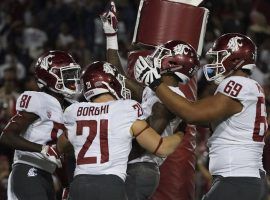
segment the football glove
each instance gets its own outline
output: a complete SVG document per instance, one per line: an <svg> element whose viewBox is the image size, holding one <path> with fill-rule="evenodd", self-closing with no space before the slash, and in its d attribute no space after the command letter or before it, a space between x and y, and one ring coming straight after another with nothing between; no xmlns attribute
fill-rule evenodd
<svg viewBox="0 0 270 200"><path fill-rule="evenodd" d="M44 156L44 158L53 163L57 165L57 167L61 168L62 166L62 165L59 153L58 152L55 145L53 146L48 145L44 145L43 144L42 149L40 153Z"/></svg>
<svg viewBox="0 0 270 200"><path fill-rule="evenodd" d="M135 64L134 70L134 74L135 78L138 82L142 83L154 90L161 84L161 78L159 65L153 59L149 57L145 57L139 56Z"/></svg>
<svg viewBox="0 0 270 200"><path fill-rule="evenodd" d="M118 28L118 21L116 15L116 7L114 2L112 1L110 1L106 7L105 10L100 16L103 25L103 29L106 36L112 36L116 35Z"/></svg>

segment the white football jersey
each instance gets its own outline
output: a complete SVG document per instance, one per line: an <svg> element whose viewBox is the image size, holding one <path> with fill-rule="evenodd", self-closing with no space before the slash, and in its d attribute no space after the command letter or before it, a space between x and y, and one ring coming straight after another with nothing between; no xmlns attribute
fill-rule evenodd
<svg viewBox="0 0 270 200"><path fill-rule="evenodd" d="M68 130L68 138L74 147L76 160L76 167L74 175L75 176L79 174L90 174L94 175L105 174L114 174L125 180L128 157L132 144L132 135L130 131L133 123L138 119L143 119L143 113L140 104L133 100L118 100L104 103L92 103L88 102L76 103L67 108L64 113L64 119L66 127Z"/></svg>
<svg viewBox="0 0 270 200"><path fill-rule="evenodd" d="M144 117L147 118L152 114L152 109L153 105L157 102L162 103L158 97L156 95L149 87L146 87L143 92L142 99L142 108L144 113ZM166 158L162 158L154 155L155 154L149 153L145 153L144 155L140 157L133 160L129 161L129 163L146 162L154 162L158 164L159 166L164 162ZM176 129L182 120L178 117L175 117L166 127L161 135L162 137L170 135L175 132ZM181 96L185 97L185 96L180 90L178 87L169 87L172 91Z"/></svg>
<svg viewBox="0 0 270 200"><path fill-rule="evenodd" d="M213 135L209 138L208 142L210 162L209 165L209 169L212 175L221 175L225 177L231 176L256 177L260 177L259 173L259 169L263 169L262 164L262 156L264 144L263 137L267 129L265 98L262 87L257 82L249 78L238 76L232 76L223 80L218 87L216 91L239 101L243 106L242 111L217 124L214 125L213 130Z"/></svg>
<svg viewBox="0 0 270 200"><path fill-rule="evenodd" d="M63 111L60 104L58 100L52 96L43 92L27 91L20 95L16 103L16 108L17 112L22 111L33 113L39 116L37 120L29 126L25 133L21 133L21 136L25 138L26 140L43 145L49 143L56 142L57 137L59 137L63 132L64 125L63 124ZM25 163L52 173L55 170L56 166L55 164L45 159L41 153L23 151L15 150L14 159L14 164L19 163Z"/></svg>

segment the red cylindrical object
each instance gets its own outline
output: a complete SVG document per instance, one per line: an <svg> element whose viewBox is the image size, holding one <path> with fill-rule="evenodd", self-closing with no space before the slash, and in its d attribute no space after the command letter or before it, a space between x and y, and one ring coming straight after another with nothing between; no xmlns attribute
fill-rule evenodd
<svg viewBox="0 0 270 200"><path fill-rule="evenodd" d="M137 20L133 38L133 43L140 43L148 45L153 45L162 44L170 40L181 40L186 42L192 45L197 51L200 56L202 48L204 38L208 14L209 13L207 9L170 1L166 0L142 0L140 6L137 17Z"/></svg>

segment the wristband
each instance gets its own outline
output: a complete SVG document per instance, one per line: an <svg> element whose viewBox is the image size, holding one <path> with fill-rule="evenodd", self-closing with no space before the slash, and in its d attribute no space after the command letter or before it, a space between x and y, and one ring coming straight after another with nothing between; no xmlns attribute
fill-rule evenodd
<svg viewBox="0 0 270 200"><path fill-rule="evenodd" d="M162 83L161 78L154 80L153 82L149 84L149 87L155 92L158 86Z"/></svg>
<svg viewBox="0 0 270 200"><path fill-rule="evenodd" d="M163 142L163 138L161 137L157 146L153 153L155 156L157 152Z"/></svg>
<svg viewBox="0 0 270 200"><path fill-rule="evenodd" d="M113 35L115 36L106 36L107 46L107 51L109 49L118 50L118 46L117 35Z"/></svg>

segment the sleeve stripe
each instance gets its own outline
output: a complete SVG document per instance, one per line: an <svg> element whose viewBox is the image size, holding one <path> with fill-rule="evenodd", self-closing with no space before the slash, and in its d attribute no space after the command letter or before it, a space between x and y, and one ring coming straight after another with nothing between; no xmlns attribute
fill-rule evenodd
<svg viewBox="0 0 270 200"><path fill-rule="evenodd" d="M136 138L140 135L147 129L150 127L148 123L145 128L142 130L136 135L133 136Z"/></svg>

